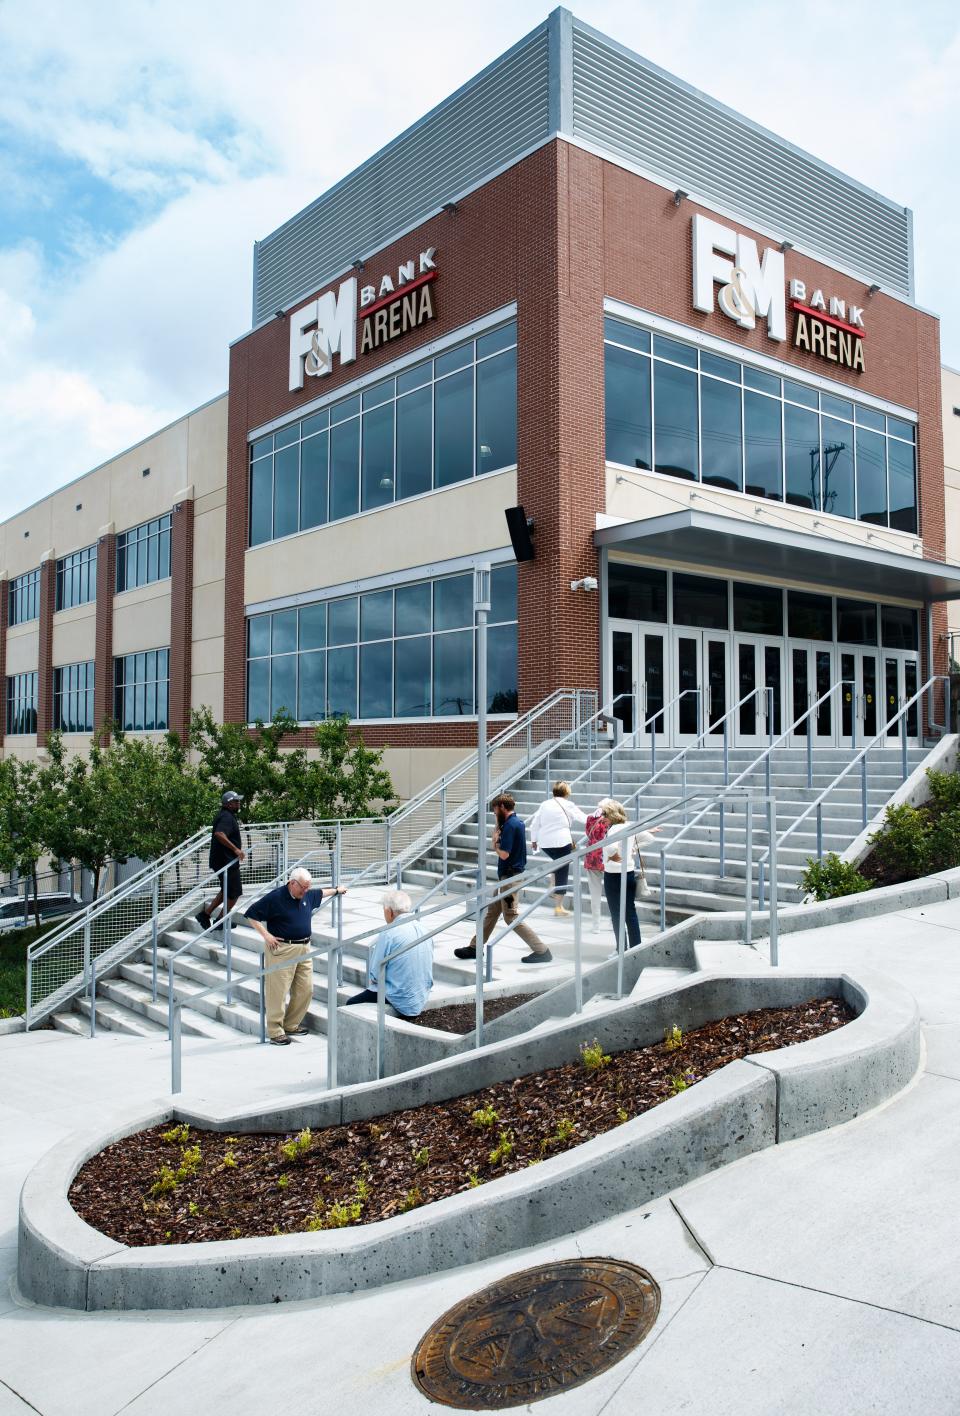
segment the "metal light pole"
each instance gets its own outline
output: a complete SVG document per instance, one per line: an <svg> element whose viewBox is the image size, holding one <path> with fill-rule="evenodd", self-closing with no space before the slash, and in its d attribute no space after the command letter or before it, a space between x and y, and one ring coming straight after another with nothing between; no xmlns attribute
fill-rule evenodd
<svg viewBox="0 0 960 1416"><path fill-rule="evenodd" d="M487 730L487 620L491 605L491 571L489 562L474 567L474 602L477 662L476 677L478 746L477 769L478 833L476 921L476 1046L482 1046L483 1020L483 985L486 950L482 940L486 875L486 817L488 789ZM492 956L488 968L492 974Z"/></svg>

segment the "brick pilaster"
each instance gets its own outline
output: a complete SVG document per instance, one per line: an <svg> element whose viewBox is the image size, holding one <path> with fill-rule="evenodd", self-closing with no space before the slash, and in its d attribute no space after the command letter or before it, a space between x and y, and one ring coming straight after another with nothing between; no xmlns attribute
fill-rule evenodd
<svg viewBox="0 0 960 1416"><path fill-rule="evenodd" d="M44 745L53 728L53 682L52 647L56 581L56 562L53 551L48 551L43 558L40 568L38 673L37 706L37 745Z"/></svg>
<svg viewBox="0 0 960 1416"><path fill-rule="evenodd" d="M188 731L191 701L192 671L192 633L194 505L191 492L179 494L174 503L172 515L169 727L185 740Z"/></svg>
<svg viewBox="0 0 960 1416"><path fill-rule="evenodd" d="M94 726L97 733L106 720L113 717L113 696L114 682L113 659L113 604L116 580L116 538L112 524L101 530L98 540L97 564L94 694Z"/></svg>
<svg viewBox="0 0 960 1416"><path fill-rule="evenodd" d="M2 746L5 738L6 718L6 647L8 623L9 599L9 582L6 575L0 575L0 746Z"/></svg>

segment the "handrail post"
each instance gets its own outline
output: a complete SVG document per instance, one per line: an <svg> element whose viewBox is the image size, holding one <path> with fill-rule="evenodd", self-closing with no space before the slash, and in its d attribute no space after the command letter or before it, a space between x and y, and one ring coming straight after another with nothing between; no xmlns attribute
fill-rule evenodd
<svg viewBox="0 0 960 1416"><path fill-rule="evenodd" d="M901 712L901 765L902 781L906 781L908 774L907 726L907 711Z"/></svg>
<svg viewBox="0 0 960 1416"><path fill-rule="evenodd" d="M582 856L578 854L575 861L574 878L574 972L575 1010L578 1015L582 1012L583 1004L582 969L582 900L581 896L582 884Z"/></svg>
<svg viewBox="0 0 960 1416"><path fill-rule="evenodd" d="M83 973L86 982L89 978L91 963L91 946L90 921L89 918L84 922L83 937Z"/></svg>
<svg viewBox="0 0 960 1416"><path fill-rule="evenodd" d="M289 866L289 824L285 821L282 826L281 867L280 875L286 876ZM226 896L224 893L224 906L226 903ZM225 876L223 882L225 885Z"/></svg>
<svg viewBox="0 0 960 1416"><path fill-rule="evenodd" d="M379 972L377 988L377 1033L376 1056L376 1080L382 1080L384 1073L385 1035L385 961Z"/></svg>
<svg viewBox="0 0 960 1416"><path fill-rule="evenodd" d="M385 880L388 886L390 884L391 876L390 866L392 851L392 824L388 816L385 823Z"/></svg>
<svg viewBox="0 0 960 1416"><path fill-rule="evenodd" d="M769 861L769 893L770 897L769 918L770 961L772 966L777 966L779 962L778 878L777 859L778 854L776 804L775 798L771 795L768 799L767 809L768 813Z"/></svg>
<svg viewBox="0 0 960 1416"><path fill-rule="evenodd" d="M633 837L627 837L620 842L620 897L619 897L617 942L618 956L617 981L617 998L622 1000L624 981L625 927L626 893L626 880L629 848Z"/></svg>
<svg viewBox="0 0 960 1416"><path fill-rule="evenodd" d="M765 690L765 694L767 713L768 749L765 758L765 784L766 792L769 796L772 789L772 750L774 738L774 706L773 687L768 685Z"/></svg>
<svg viewBox="0 0 960 1416"><path fill-rule="evenodd" d="M178 1094L181 1090L181 1010L179 1006L171 1009L171 1094Z"/></svg>
<svg viewBox="0 0 960 1416"><path fill-rule="evenodd" d="M329 949L327 959L327 1088L332 1089L338 1086L338 992L337 965L338 950Z"/></svg>
<svg viewBox="0 0 960 1416"><path fill-rule="evenodd" d="M813 742L814 720L812 709L807 716L806 750L807 768L807 787L812 789L813 783Z"/></svg>
<svg viewBox="0 0 960 1416"><path fill-rule="evenodd" d="M90 986L90 1026L89 1035L92 1040L96 1037L96 959L91 959Z"/></svg>
<svg viewBox="0 0 960 1416"><path fill-rule="evenodd" d="M719 833L720 863L719 878L725 879L725 804L722 798L719 804Z"/></svg>
<svg viewBox="0 0 960 1416"><path fill-rule="evenodd" d="M745 841L745 860L746 870L744 924L746 946L752 947L753 897L752 872L753 852L753 799L748 796L746 800Z"/></svg>
<svg viewBox="0 0 960 1416"><path fill-rule="evenodd" d="M729 720L726 714L723 721L723 780L724 786L729 785L729 754L728 731Z"/></svg>
<svg viewBox="0 0 960 1416"><path fill-rule="evenodd" d="M656 729L656 715L653 721L651 737L651 775L656 776L656 742L657 738Z"/></svg>
<svg viewBox="0 0 960 1416"><path fill-rule="evenodd" d="M152 888L152 924L151 928L152 942L152 1001L157 1002L157 964L158 930L159 890L159 877L155 873Z"/></svg>
<svg viewBox="0 0 960 1416"><path fill-rule="evenodd" d="M225 996L227 1005L232 1006L233 999L232 984L232 919L229 911L225 909L222 917L225 946L227 987ZM226 879L224 879L224 889L226 889ZM226 906L226 896L224 902Z"/></svg>
<svg viewBox="0 0 960 1416"><path fill-rule="evenodd" d="M265 980L265 972L261 970L259 981L259 1022L260 1040L261 1044L265 1044L267 1040L266 1027ZM264 970L266 967L266 958L264 958Z"/></svg>
<svg viewBox="0 0 960 1416"><path fill-rule="evenodd" d="M817 803L816 823L817 855L818 861L822 863L823 857L823 829L822 802Z"/></svg>
<svg viewBox="0 0 960 1416"><path fill-rule="evenodd" d="M862 827L866 828L868 821L867 778L867 763L868 751L865 751L861 759L861 794L862 816Z"/></svg>
<svg viewBox="0 0 960 1416"><path fill-rule="evenodd" d="M765 892L765 863L762 856L758 863L758 909L762 910L764 908Z"/></svg>
<svg viewBox="0 0 960 1416"><path fill-rule="evenodd" d="M688 813L686 804L687 790L687 759L685 751L681 757L682 795L684 800L683 813L683 819L685 825L688 819Z"/></svg>
<svg viewBox="0 0 960 1416"><path fill-rule="evenodd" d="M660 870L659 893L659 927L661 932L665 931L666 895L666 844L660 847Z"/></svg>
<svg viewBox="0 0 960 1416"><path fill-rule="evenodd" d="M442 872L445 880L448 873L448 842L446 800L446 785L445 780L441 787L440 802L442 845Z"/></svg>

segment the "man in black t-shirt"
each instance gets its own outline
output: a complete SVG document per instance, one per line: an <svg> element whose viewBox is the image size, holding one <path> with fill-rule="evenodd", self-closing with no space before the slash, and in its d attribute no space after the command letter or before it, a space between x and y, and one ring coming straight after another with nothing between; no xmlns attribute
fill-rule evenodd
<svg viewBox="0 0 960 1416"><path fill-rule="evenodd" d="M223 888L224 876L221 874L221 888L216 897L199 911L196 917L203 930L210 928L213 914L223 903L226 894L225 912L229 912L237 903L243 891L240 863L245 857L237 814L242 798L232 790L222 794L220 811L213 824L209 856L210 869L219 871L228 866L225 877L226 893Z"/></svg>

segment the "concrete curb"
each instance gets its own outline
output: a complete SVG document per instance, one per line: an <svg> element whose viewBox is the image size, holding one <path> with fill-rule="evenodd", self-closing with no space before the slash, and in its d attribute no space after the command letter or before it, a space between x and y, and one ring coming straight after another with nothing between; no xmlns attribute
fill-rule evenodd
<svg viewBox="0 0 960 1416"><path fill-rule="evenodd" d="M16 1017L0 1019L0 1036L24 1032L26 1029L25 1017L21 1016Z"/></svg>
<svg viewBox="0 0 960 1416"><path fill-rule="evenodd" d="M85 1160L125 1134L173 1118L207 1125L195 1111L169 1107L118 1117L108 1129L69 1138L51 1150L30 1173L21 1194L19 1284L25 1296L40 1304L90 1310L185 1309L304 1299L405 1280L557 1237L653 1199L730 1161L783 1140L839 1123L895 1093L916 1069L920 1046L919 1016L912 997L880 976L817 976L766 972L756 976L699 975L669 994L621 1002L525 1040L508 1039L472 1054L377 1083L345 1088L311 1104L297 1103L232 1119L217 1118L217 1128L286 1130L372 1117L416 1104L468 1094L490 1083L572 1060L586 1032L607 1047L646 1045L675 1023L686 1029L746 1008L783 1005L827 994L844 997L865 1011L846 1028L809 1043L733 1063L679 1096L570 1152L418 1210L356 1229L191 1245L127 1248L92 1229L68 1206L69 1185Z"/></svg>

